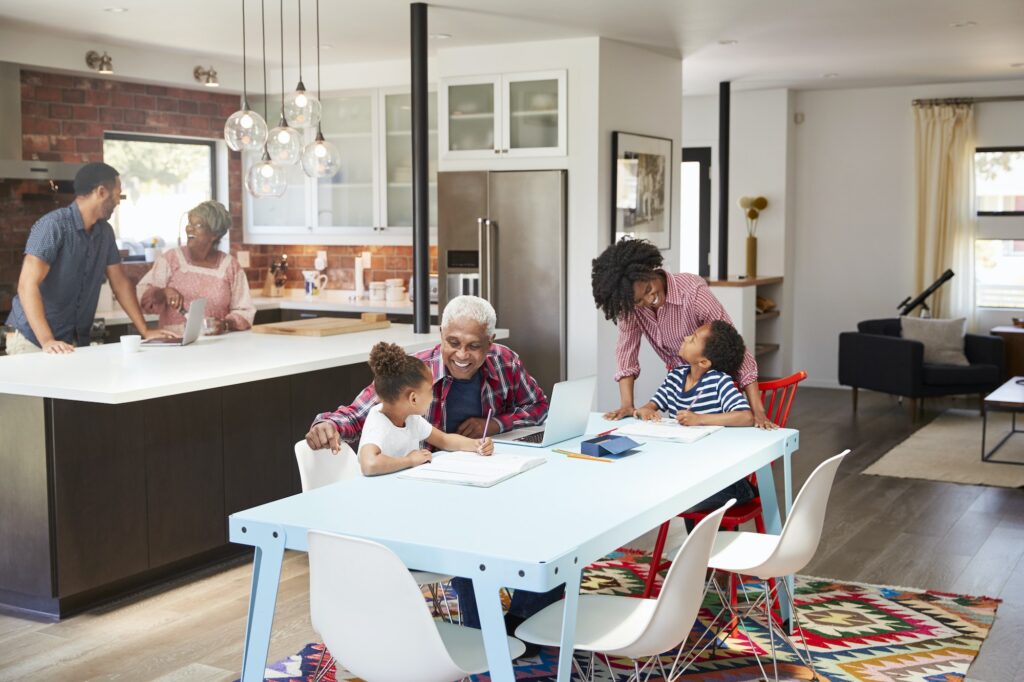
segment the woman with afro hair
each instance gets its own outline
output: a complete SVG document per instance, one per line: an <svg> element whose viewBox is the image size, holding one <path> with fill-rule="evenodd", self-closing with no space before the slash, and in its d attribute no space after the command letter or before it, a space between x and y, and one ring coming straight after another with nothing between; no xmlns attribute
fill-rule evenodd
<svg viewBox="0 0 1024 682"><path fill-rule="evenodd" d="M592 262L592 288L596 306L619 327L616 354L617 370L613 379L619 383L620 407L606 414L607 419L617 420L635 414L634 383L640 372L638 357L641 338L645 337L669 370L684 363L677 354L683 340L704 325L716 320L732 323L727 313L701 277L687 273L668 273L663 268L663 258L659 249L648 240L626 238L610 246ZM752 409L755 425L760 428L776 428L766 416L757 383L758 368L750 352L746 351L741 365L735 376Z"/></svg>

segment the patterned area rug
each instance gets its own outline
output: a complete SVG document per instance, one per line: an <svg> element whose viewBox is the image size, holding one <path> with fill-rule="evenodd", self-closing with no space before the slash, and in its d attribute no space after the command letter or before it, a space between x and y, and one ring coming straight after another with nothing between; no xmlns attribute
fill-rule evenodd
<svg viewBox="0 0 1024 682"><path fill-rule="evenodd" d="M994 622L998 599L841 582L802 576L797 579L796 602L821 680L860 682L949 682L963 679ZM715 657L709 648L681 679L689 681L725 682L755 680L761 677L752 652L755 648L764 661L769 660L770 644L766 628L748 621L748 638L740 630L720 638ZM651 557L619 552L586 569L583 591L630 595L641 593ZM266 680L276 682L309 682L323 651L322 643L307 644L303 651L266 669ZM558 649L545 647L537 658L518 660L515 668L517 680L555 681ZM779 651L780 680L811 680L811 672L801 665L791 650ZM711 595L705 602L691 637L696 638L709 625L718 609L717 599ZM632 668L630 661L611 659L612 666L623 678ZM328 682L357 679L342 671L332 671L324 679ZM612 682L610 672L599 665L597 680ZM754 600L758 590L750 584L743 591ZM675 656L674 652L662 657L667 670ZM480 682L491 679L485 674L473 678ZM653 674L650 682L659 682L664 678ZM448 599L458 613L453 593ZM586 657L578 656L586 669Z"/></svg>

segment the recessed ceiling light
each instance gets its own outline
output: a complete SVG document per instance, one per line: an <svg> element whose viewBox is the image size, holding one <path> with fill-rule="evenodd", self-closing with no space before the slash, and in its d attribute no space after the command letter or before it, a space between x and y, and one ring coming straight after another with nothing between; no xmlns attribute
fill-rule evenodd
<svg viewBox="0 0 1024 682"><path fill-rule="evenodd" d="M957 22L949 24L950 27L955 28L965 28L977 26L977 22L968 20L968 21Z"/></svg>
<svg viewBox="0 0 1024 682"><path fill-rule="evenodd" d="M333 49L334 45L329 43L324 43L320 45L321 49L325 49L330 50L328 49Z"/></svg>
<svg viewBox="0 0 1024 682"><path fill-rule="evenodd" d="M832 72L830 72L822 75L823 78L830 79L838 78L840 74Z"/></svg>
<svg viewBox="0 0 1024 682"><path fill-rule="evenodd" d="M718 40L718 44L721 45L734 45L738 43L740 41L733 39L721 39L723 40Z"/></svg>
<svg viewBox="0 0 1024 682"><path fill-rule="evenodd" d="M1019 63L1014 63L1010 64L1011 68L1024 68L1024 62L1017 62Z"/></svg>
<svg viewBox="0 0 1024 682"><path fill-rule="evenodd" d="M104 9L105 12L114 13L123 13L128 11L128 9L123 7L109 7Z"/></svg>
<svg viewBox="0 0 1024 682"><path fill-rule="evenodd" d="M428 38L439 40L446 40L452 38L452 34L442 33L430 33Z"/></svg>

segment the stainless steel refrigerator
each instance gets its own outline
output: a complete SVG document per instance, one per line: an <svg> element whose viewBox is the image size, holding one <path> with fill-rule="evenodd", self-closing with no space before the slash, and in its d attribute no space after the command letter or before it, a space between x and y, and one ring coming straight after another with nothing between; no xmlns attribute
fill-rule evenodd
<svg viewBox="0 0 1024 682"><path fill-rule="evenodd" d="M489 300L496 309L498 326L509 329L510 337L503 342L519 354L528 370L550 397L553 384L565 379L567 371L566 326L566 172L561 170L539 171L506 171L446 172L438 173L438 290L440 311L451 298L461 294L477 294Z"/></svg>

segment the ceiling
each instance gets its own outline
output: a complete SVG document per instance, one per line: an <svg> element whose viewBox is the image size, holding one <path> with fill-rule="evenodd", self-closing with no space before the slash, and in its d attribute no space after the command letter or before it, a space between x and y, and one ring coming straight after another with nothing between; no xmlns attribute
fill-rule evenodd
<svg viewBox="0 0 1024 682"><path fill-rule="evenodd" d="M432 52L440 48L600 35L683 56L685 94L714 93L720 80L731 80L737 90L783 87L805 89L1024 78L1024 53L1024 0L687 0L514 0L448 0L429 9L430 32L451 34L452 38L430 40ZM181 53L239 61L242 53L240 25L241 0L177 0L174 4L143 0L0 0L0 22L30 25L49 32L99 40L108 45L144 46ZM320 5L324 64L365 62L408 58L409 3L401 0L325 0ZM286 60L295 65L296 0L285 0ZM250 59L259 43L259 2L246 0ZM267 1L268 51L278 54L279 3ZM315 0L302 0L304 45L313 45ZM105 12L110 7L126 8L124 13ZM306 49L305 60L313 59L312 49Z"/></svg>

